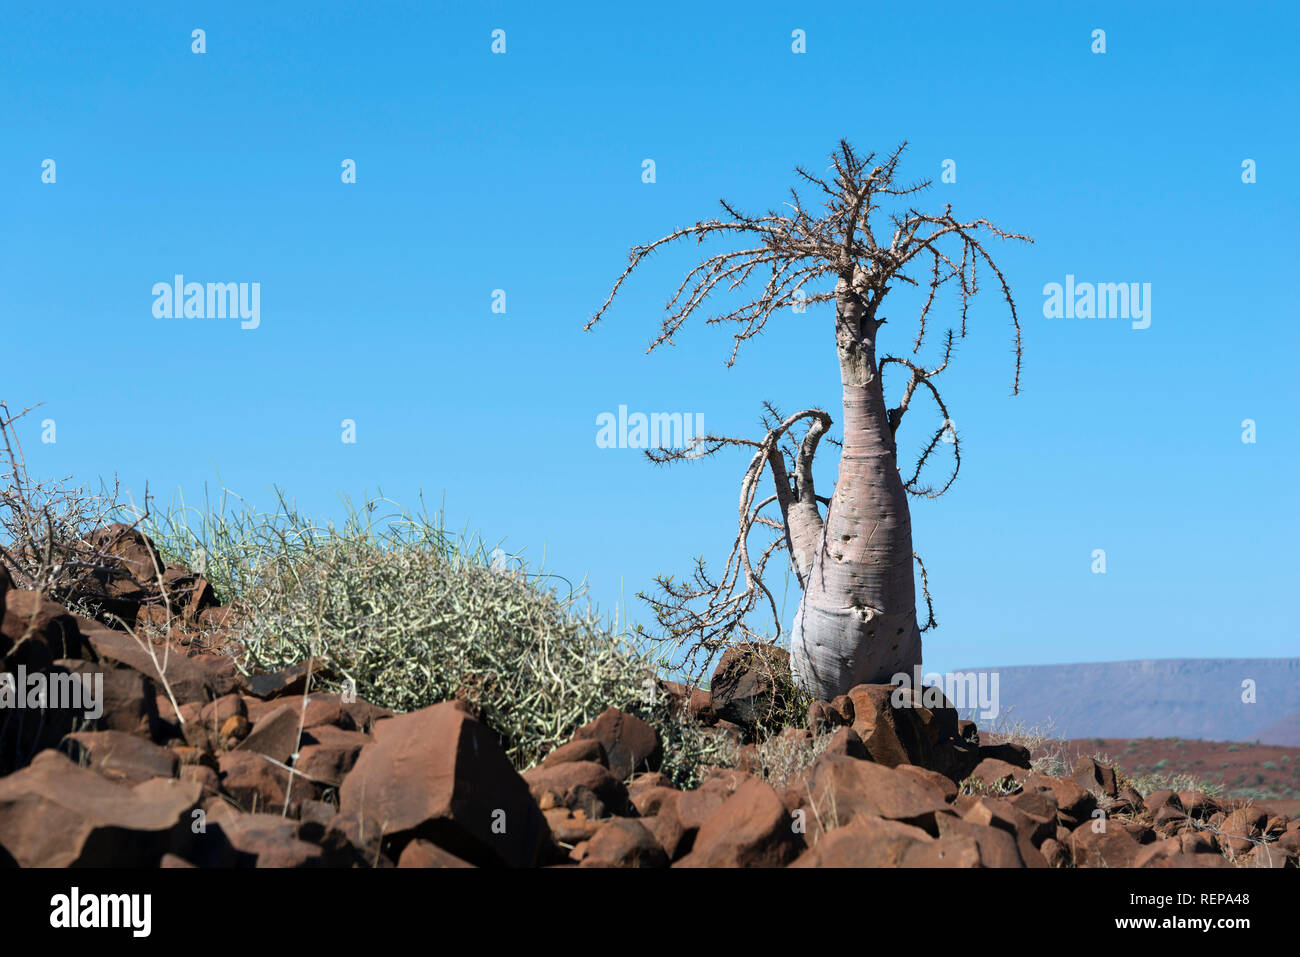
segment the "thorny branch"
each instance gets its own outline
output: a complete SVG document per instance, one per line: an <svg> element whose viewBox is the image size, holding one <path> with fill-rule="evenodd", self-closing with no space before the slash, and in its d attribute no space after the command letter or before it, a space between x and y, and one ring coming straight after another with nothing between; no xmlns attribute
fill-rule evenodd
<svg viewBox="0 0 1300 957"><path fill-rule="evenodd" d="M954 323L946 329L943 361L930 369L907 357L883 356L877 370L897 365L909 374L898 404L887 412L894 435L919 388L933 398L944 421L922 451L905 486L909 494L937 498L953 484L960 466L960 451L950 415L932 379L949 366L955 341L967 335L970 303L980 289L981 270L993 273L1008 308L1013 329L1015 364L1012 393L1019 393L1023 353L1021 328L1009 284L986 247L986 237L1033 242L1028 236L1003 230L984 219L959 221L947 204L938 215L917 210L910 198L932 186L930 180L898 185L894 179L906 142L877 163L876 153L859 154L843 139L830 158L834 176L819 176L799 167L794 172L821 204L810 209L795 188L783 208L758 215L744 214L726 200L719 201L724 215L678 229L653 242L632 247L627 266L585 328L589 329L602 319L631 274L655 252L680 241L734 240L738 248L711 253L689 270L667 303L660 329L646 351L673 344L675 334L720 290L727 294L749 289L738 305L725 305L706 315L706 323L731 325L733 342L727 365L735 363L741 344L760 334L777 310L834 301L839 281L858 295L877 329L886 319L874 320L879 304L896 282L926 290L910 354L917 356L925 342L938 292L954 284L960 305ZM803 586L799 546L811 527L819 536L823 519L817 506L828 501L812 491L811 460L831 420L825 412L810 409L782 421L770 405L767 435L759 441L709 435L683 454L654 450L649 457L659 463L709 456L726 447L741 446L756 450L742 479L738 533L720 578L711 579L701 558L689 583L676 584L671 577L658 580L667 597L649 600L670 639L695 638L694 650L712 653L733 633L753 637L744 617L762 603L772 608L777 636L781 633L773 599L761 577L774 552L786 549ZM920 483L923 470L940 443L953 445L952 474L938 487ZM752 560L747 538L755 528L775 530L775 539ZM755 502L765 464L770 469L776 494ZM797 451L788 436L792 426L806 418L811 423ZM761 512L775 501L783 512L779 523ZM897 207L886 218L880 209L882 199ZM877 229L884 236L893 228L887 244L877 240ZM703 602L702 611L688 611L689 604Z"/></svg>

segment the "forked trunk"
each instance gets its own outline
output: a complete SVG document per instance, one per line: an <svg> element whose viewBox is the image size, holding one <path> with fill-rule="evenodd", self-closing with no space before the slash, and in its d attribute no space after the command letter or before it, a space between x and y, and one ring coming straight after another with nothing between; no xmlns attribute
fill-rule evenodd
<svg viewBox="0 0 1300 957"><path fill-rule="evenodd" d="M792 666L801 685L819 698L830 699L861 683L886 683L897 672L910 673L921 661L921 638L916 615L912 541L907 494L897 467L895 442L889 425L875 351L876 321L858 294L842 279L837 288L836 334L843 390L843 447L838 477L792 632Z"/></svg>

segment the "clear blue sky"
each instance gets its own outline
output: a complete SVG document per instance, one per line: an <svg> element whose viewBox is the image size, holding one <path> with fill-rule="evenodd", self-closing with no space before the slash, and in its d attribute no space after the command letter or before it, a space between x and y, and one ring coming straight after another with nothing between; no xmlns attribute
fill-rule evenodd
<svg viewBox="0 0 1300 957"><path fill-rule="evenodd" d="M1296 655L1293 603L1297 525L1297 98L1295 5L1091 4L785 4L320 4L13 5L0 38L0 316L0 394L13 405L46 404L23 434L33 471L93 481L116 472L133 491L196 496L214 479L263 503L276 483L320 516L338 512L337 493L445 498L450 517L590 585L603 609L699 554L721 561L734 530L742 455L660 471L634 451L596 447L596 415L618 410L701 412L710 431L753 432L762 399L841 414L830 308L781 317L727 369L728 334L696 323L667 352L643 353L691 250L663 256L637 277L595 332L581 330L626 262L627 248L714 213L722 195L753 211L782 203L797 163L817 169L841 136L865 151L910 141L904 176L937 178L944 159L956 161L957 183L936 185L925 201L1034 235L1036 246L996 248L1025 318L1024 392L1013 400L1006 316L991 291L976 304L971 335L940 382L965 444L962 478L944 499L913 502L915 541L930 570L941 628L926 635L928 668L1131 658ZM151 287L179 272L192 280L261 283L261 324L153 317ZM1042 286L1070 274L1082 281L1151 283L1152 326L1135 331L1122 319L1044 319ZM916 304L900 294L881 348L904 352ZM57 443L40 443L42 417L57 421ZM345 158L357 161L357 183L339 182ZM357 443L341 442L342 419L357 421ZM192 29L206 30L206 54L191 53ZM807 53L791 53L792 30L806 30ZM507 291L506 315L491 312L493 289ZM495 28L506 30L506 55L490 52ZM1257 421L1257 443L1241 442L1244 418ZM1090 572L1096 548L1106 549L1107 574ZM57 182L41 183L43 159L56 160ZM909 423L913 437L931 426L920 408ZM1257 162L1257 183L1240 181L1245 158ZM1095 28L1106 30L1106 53L1090 52ZM645 158L656 161L657 183L641 182Z"/></svg>

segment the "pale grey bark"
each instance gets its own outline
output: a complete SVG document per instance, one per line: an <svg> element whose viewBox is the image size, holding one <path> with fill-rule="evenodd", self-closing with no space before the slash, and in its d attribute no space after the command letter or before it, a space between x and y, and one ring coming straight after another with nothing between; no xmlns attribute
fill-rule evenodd
<svg viewBox="0 0 1300 957"><path fill-rule="evenodd" d="M903 146L878 165L843 142L831 158L836 175L830 181L797 169L797 175L820 191L824 212L808 212L794 191L785 211L750 217L723 203L728 219L703 221L631 251L630 263L587 328L598 322L634 269L659 247L684 239L744 236L750 245L708 256L689 272L668 304L667 316L649 349L665 345L716 289L735 290L757 273L768 277L761 291L747 302L707 321L736 325L729 365L743 342L761 333L770 317L788 306L835 302L835 341L842 383L843 437L838 479L830 500L815 494L812 461L832 423L828 413L810 408L785 419L768 403L763 440L710 435L689 452L651 451L657 463L698 458L735 445L754 449L742 482L737 539L721 575L713 578L700 558L692 580L657 579L666 598L647 596L667 637L708 660L730 640L760 638L748 617L763 604L771 612L776 640L783 630L776 601L764 578L769 558L784 549L802 594L792 636L792 664L802 684L825 699L866 681L883 681L920 663L922 626L918 623L908 494L935 497L950 487L961 461L953 433L953 471L942 487L922 486L921 474L949 427L947 409L931 379L948 365L955 337L965 337L968 303L978 290L977 266L981 265L998 280L1014 326L1016 366L1012 392L1019 390L1021 332L1008 283L977 234L1030 241L983 220L957 221L949 208L934 216L908 206L888 216L893 238L878 244L872 229L882 198L907 198L930 185L896 186L893 177ZM892 283L926 287L911 352L920 353L938 290L955 281L960 301L959 326L948 328L942 361L931 369L910 358L878 354L877 336L886 319L877 313ZM910 479L900 475L895 437L918 389L932 397L944 420L918 457ZM895 363L909 373L897 406L887 409L881 372ZM762 529L773 539L752 557L749 536ZM758 489L765 472L770 474L775 493L760 499ZM775 502L781 514L778 521L763 511ZM791 434L796 427L807 428L800 441ZM931 606L925 628L935 624Z"/></svg>

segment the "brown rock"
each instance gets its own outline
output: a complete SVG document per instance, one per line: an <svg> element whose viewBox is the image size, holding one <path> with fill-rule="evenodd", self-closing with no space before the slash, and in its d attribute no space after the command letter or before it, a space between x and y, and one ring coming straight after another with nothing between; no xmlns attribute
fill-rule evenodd
<svg viewBox="0 0 1300 957"><path fill-rule="evenodd" d="M76 617L77 626L99 660L112 662L133 669L148 678L160 691L169 686L179 703L197 702L201 705L234 691L238 685L238 673L232 657L209 653L186 654L182 649L146 648L128 633L116 631L84 618Z"/></svg>
<svg viewBox="0 0 1300 957"><path fill-rule="evenodd" d="M773 788L764 781L753 779L742 786L723 803L700 829L693 843L691 851L674 866L689 867L783 867L797 857L802 847L802 842L794 831L791 818Z"/></svg>
<svg viewBox="0 0 1300 957"><path fill-rule="evenodd" d="M595 720L577 729L574 734L574 740L595 740L601 744L607 756L605 764L619 781L625 781L637 772L658 770L662 759L662 749L658 734L654 728L640 718L611 707L602 712Z"/></svg>
<svg viewBox="0 0 1300 957"><path fill-rule="evenodd" d="M628 800L626 788L606 767L589 761L577 761L558 764L551 767L538 766L524 772L523 778L533 798L544 809L549 806L583 810L587 817L594 819L625 812Z"/></svg>
<svg viewBox="0 0 1300 957"><path fill-rule="evenodd" d="M292 701L280 706L256 721L248 735L237 745L236 750L252 752L264 755L280 763L288 763L292 755L296 753L300 743L299 733L301 714L301 705Z"/></svg>
<svg viewBox="0 0 1300 957"><path fill-rule="evenodd" d="M627 784L629 795L639 790L647 789L655 787L674 787L673 780L661 772L643 772L634 776Z"/></svg>
<svg viewBox="0 0 1300 957"><path fill-rule="evenodd" d="M880 817L915 825L937 836L935 816L949 812L944 790L912 774L867 761L823 755L814 764L807 784L814 812L808 818L825 821L831 818L843 825L856 816Z"/></svg>
<svg viewBox="0 0 1300 957"><path fill-rule="evenodd" d="M823 753L843 756L860 760L871 760L870 754L858 734L850 727L844 726L835 732Z"/></svg>
<svg viewBox="0 0 1300 957"><path fill-rule="evenodd" d="M238 693L230 693L205 704L200 708L199 719L210 728L215 731L219 731L228 719L235 716L248 718L248 711L243 699Z"/></svg>
<svg viewBox="0 0 1300 957"><path fill-rule="evenodd" d="M1021 745L1010 742L1004 742L998 744L984 745L978 746L978 753L980 760L992 758L1022 769L1027 769L1031 767L1030 753L1028 749Z"/></svg>
<svg viewBox="0 0 1300 957"><path fill-rule="evenodd" d="M559 764L578 761L594 762L608 768L608 759L604 747L598 739L575 739L551 751L541 762L541 767L553 767Z"/></svg>
<svg viewBox="0 0 1300 957"><path fill-rule="evenodd" d="M173 778L177 776L178 763L176 754L147 740L119 731L72 732L60 743L60 749L79 765L94 770L110 779L134 785L155 778Z"/></svg>
<svg viewBox="0 0 1300 957"><path fill-rule="evenodd" d="M964 838L974 843L978 850L980 866L994 868L1022 868L1027 866L1014 833L995 826L989 826L969 820L948 815L941 815L936 818L941 839ZM1037 866L1045 867L1046 863L1036 849L1025 840L1022 845L1034 856Z"/></svg>
<svg viewBox="0 0 1300 957"><path fill-rule="evenodd" d="M371 737L356 731L347 731L332 725L319 725L304 733L298 757L293 766L298 771L319 784L338 786L355 765L363 747L371 741Z"/></svg>
<svg viewBox="0 0 1300 957"><path fill-rule="evenodd" d="M1049 866L1037 847L1054 833L1055 822L1046 818L1030 817L1006 800L979 796L972 805L962 812L961 819L981 826L1001 829L1013 839L1022 866L1034 868ZM989 857L981 843L982 857L987 861ZM941 832L945 821L939 820Z"/></svg>
<svg viewBox="0 0 1300 957"><path fill-rule="evenodd" d="M257 813L230 816L217 824L237 853L236 866L293 869L326 867L331 863L324 849L316 844L299 839L299 823L276 814Z"/></svg>
<svg viewBox="0 0 1300 957"><path fill-rule="evenodd" d="M218 733L222 744L227 747L233 747L247 738L251 730L250 721L243 715L231 715L221 725Z"/></svg>
<svg viewBox="0 0 1300 957"><path fill-rule="evenodd" d="M1105 822L1105 830L1095 830L1093 821L1082 823L1071 832L1070 847L1074 862L1080 867L1134 867L1141 845L1125 829L1112 822Z"/></svg>
<svg viewBox="0 0 1300 957"><path fill-rule="evenodd" d="M1255 845L1252 849L1243 856L1244 865L1250 867L1276 869L1297 867L1297 859L1294 853L1275 843Z"/></svg>
<svg viewBox="0 0 1300 957"><path fill-rule="evenodd" d="M1058 819L1058 805L1053 791L1030 788L1009 796L1005 800L1024 815L1033 824L1033 841L1038 846L1055 835Z"/></svg>
<svg viewBox="0 0 1300 957"><path fill-rule="evenodd" d="M1054 838L1047 838L1038 849L1049 867L1056 868L1068 866L1070 859L1067 847Z"/></svg>
<svg viewBox="0 0 1300 957"><path fill-rule="evenodd" d="M863 684L848 691L854 714L852 726L864 743L874 762L890 767L907 764L943 771L941 750L956 738L957 714L936 689L914 689L885 684ZM927 693L942 699L942 703L933 708L923 705Z"/></svg>
<svg viewBox="0 0 1300 957"><path fill-rule="evenodd" d="M1037 790L1051 792L1057 804L1057 818L1059 824L1071 831L1082 823L1091 821L1093 812L1096 808L1096 799L1092 794L1074 781L1032 773L1022 780L1025 791Z"/></svg>
<svg viewBox="0 0 1300 957"><path fill-rule="evenodd" d="M345 702L339 694L333 693L316 692L305 696L305 708L302 715L302 722L305 729L327 726L335 727L345 731L358 731L358 724L354 714L358 713L357 702Z"/></svg>
<svg viewBox="0 0 1300 957"><path fill-rule="evenodd" d="M248 676L243 679L242 684L245 691L252 696L266 700L275 698L291 696L301 696L310 689L308 681L313 682L327 672L321 661L314 659L308 659L275 672Z"/></svg>
<svg viewBox="0 0 1300 957"><path fill-rule="evenodd" d="M844 715L830 702L815 699L809 706L806 723L807 730L814 735L828 732L842 726L847 726L851 724L851 720L846 720ZM840 696L850 701L846 696Z"/></svg>
<svg viewBox="0 0 1300 957"><path fill-rule="evenodd" d="M450 701L375 723L372 743L366 745L340 788L340 817L376 829L398 856L409 840L424 838L474 864L534 865L550 841L547 825L525 782L514 769L494 734ZM582 766L570 764L557 767L555 771Z"/></svg>
<svg viewBox="0 0 1300 957"><path fill-rule="evenodd" d="M1114 768L1100 764L1090 757L1080 757L1071 772L1071 779L1096 796L1118 797L1118 788Z"/></svg>
<svg viewBox="0 0 1300 957"><path fill-rule="evenodd" d="M422 839L415 839L410 842L403 851L397 864L398 868L473 868L473 865L430 842Z"/></svg>
<svg viewBox="0 0 1300 957"><path fill-rule="evenodd" d="M661 786L637 789L630 792L630 800L641 817L650 817L659 814L663 804L667 801L675 800L681 792L671 787Z"/></svg>
<svg viewBox="0 0 1300 957"><path fill-rule="evenodd" d="M584 811L574 812L562 807L557 807L542 811L552 835L557 844L573 846L590 840L600 828L610 820L594 820L587 818Z"/></svg>
<svg viewBox="0 0 1300 957"><path fill-rule="evenodd" d="M968 777L978 782L988 791L1003 793L1014 789L1032 774L1025 769L996 758L983 758Z"/></svg>
<svg viewBox="0 0 1300 957"><path fill-rule="evenodd" d="M101 715L94 719L81 715L88 729L120 731L148 738L154 738L162 728L157 705L157 689L153 683L133 669L114 668L78 659L61 659L53 663L52 672L65 671L79 676L84 686L96 693L102 692Z"/></svg>
<svg viewBox="0 0 1300 957"><path fill-rule="evenodd" d="M1155 814L1153 820L1154 828L1164 836L1171 836L1181 830L1187 822L1187 817L1185 813L1171 804L1165 804Z"/></svg>
<svg viewBox="0 0 1300 957"><path fill-rule="evenodd" d="M251 751L236 750L221 755L218 760L221 785L224 792L232 798L244 812L282 812L288 797L291 808L302 800L316 799L318 789L310 782L298 776L290 786L290 772L269 762L265 756Z"/></svg>
<svg viewBox="0 0 1300 957"><path fill-rule="evenodd" d="M945 801L951 802L956 798L958 791L957 785L947 776L934 771L912 765L899 765L895 770L913 777L942 793Z"/></svg>
<svg viewBox="0 0 1300 957"><path fill-rule="evenodd" d="M636 819L615 819L605 823L588 842L580 866L585 867L641 868L660 868L668 865L668 858L654 834Z"/></svg>
<svg viewBox="0 0 1300 957"><path fill-rule="evenodd" d="M79 767L61 753L49 750L37 754L28 767L0 779L0 858L8 858L23 867L154 867L165 852L183 855L191 840L190 813L198 806L200 791L197 783L154 779L132 787L110 781L95 772Z"/></svg>
<svg viewBox="0 0 1300 957"><path fill-rule="evenodd" d="M800 868L871 868L904 866L909 851L913 851L913 861L937 841L920 828L894 821L869 817L858 817L845 826L835 828L822 836L790 866Z"/></svg>
<svg viewBox="0 0 1300 957"><path fill-rule="evenodd" d="M1267 813L1258 807L1243 807L1230 812L1219 828L1218 842L1221 848L1233 857L1246 854L1260 839L1267 820Z"/></svg>
<svg viewBox="0 0 1300 957"><path fill-rule="evenodd" d="M204 798L218 794L221 789L220 780L218 772L212 768L201 764L183 765L179 770L178 779L185 781L191 781L200 785Z"/></svg>
<svg viewBox="0 0 1300 957"><path fill-rule="evenodd" d="M682 844L683 830L678 820L672 816L655 815L641 818L640 822L656 839L670 862L680 856L679 851Z"/></svg>
<svg viewBox="0 0 1300 957"><path fill-rule="evenodd" d="M727 721L746 729L752 729L779 716L786 709L788 690L793 687L788 652L774 645L747 642L730 645L724 652L712 676L710 687L712 712L721 720Z"/></svg>
<svg viewBox="0 0 1300 957"><path fill-rule="evenodd" d="M1178 797L1182 808L1189 817L1201 820L1208 820L1218 813L1222 813L1224 809L1215 798L1201 791L1190 790L1178 791Z"/></svg>
<svg viewBox="0 0 1300 957"><path fill-rule="evenodd" d="M1154 815L1167 805L1172 807L1181 812L1185 810L1176 791L1168 789L1155 790L1144 798L1143 808Z"/></svg>
<svg viewBox="0 0 1300 957"><path fill-rule="evenodd" d="M713 712L710 692L704 689L672 681L660 681L659 685L668 697L669 713L674 716L680 714L685 707L686 716L702 724L711 725L717 718Z"/></svg>
<svg viewBox="0 0 1300 957"><path fill-rule="evenodd" d="M11 589L6 595L0 623L0 670L15 674L20 664L29 672L46 671L57 659L80 659L88 657L76 619L66 608L34 591Z"/></svg>

